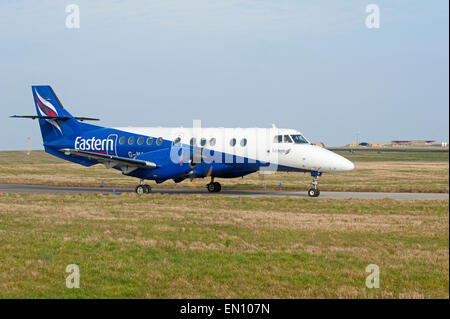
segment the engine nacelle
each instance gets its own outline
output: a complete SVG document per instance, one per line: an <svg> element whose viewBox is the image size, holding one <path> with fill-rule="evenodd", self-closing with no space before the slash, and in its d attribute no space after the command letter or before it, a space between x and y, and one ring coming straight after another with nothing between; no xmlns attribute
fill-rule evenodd
<svg viewBox="0 0 450 319"><path fill-rule="evenodd" d="M149 161L156 164L157 168L145 171L148 179L152 179L160 182L182 176L188 173L192 170L192 166L190 164L190 157L189 148L184 147L173 147L165 149L149 152L139 155L136 159ZM142 171L140 175L142 176Z"/></svg>

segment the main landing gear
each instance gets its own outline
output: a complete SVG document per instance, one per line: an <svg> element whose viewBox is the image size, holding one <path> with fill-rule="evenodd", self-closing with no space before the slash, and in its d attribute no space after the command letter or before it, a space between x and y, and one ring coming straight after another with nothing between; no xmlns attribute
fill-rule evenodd
<svg viewBox="0 0 450 319"><path fill-rule="evenodd" d="M212 193L213 192L220 192L221 190L221 184L217 182L216 181L215 183L213 178L211 178L211 181L207 186L208 191Z"/></svg>
<svg viewBox="0 0 450 319"><path fill-rule="evenodd" d="M143 184L144 180L142 178L140 181L140 185L137 186L135 190L135 192L139 195L147 193L151 193L151 187L149 185L145 184Z"/></svg>
<svg viewBox="0 0 450 319"><path fill-rule="evenodd" d="M314 171L310 173L313 178L312 185L313 187L308 190L308 195L311 197L317 197L320 195L320 191L318 188L318 177L322 174Z"/></svg>

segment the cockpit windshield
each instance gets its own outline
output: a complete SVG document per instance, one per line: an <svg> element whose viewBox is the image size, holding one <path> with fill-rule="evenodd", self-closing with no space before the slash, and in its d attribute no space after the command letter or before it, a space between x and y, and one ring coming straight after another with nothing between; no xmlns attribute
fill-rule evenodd
<svg viewBox="0 0 450 319"><path fill-rule="evenodd" d="M294 135L291 135L291 137L294 142L294 143L298 144L309 143L302 135L298 134Z"/></svg>
<svg viewBox="0 0 450 319"><path fill-rule="evenodd" d="M284 135L283 142L286 143L293 143L290 137L288 136L290 135Z"/></svg>

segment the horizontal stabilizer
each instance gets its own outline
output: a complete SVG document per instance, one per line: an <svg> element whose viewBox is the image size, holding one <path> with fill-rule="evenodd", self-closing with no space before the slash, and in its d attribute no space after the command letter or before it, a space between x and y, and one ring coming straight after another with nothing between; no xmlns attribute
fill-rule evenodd
<svg viewBox="0 0 450 319"><path fill-rule="evenodd" d="M13 118L17 118L36 119L44 119L63 120L68 120L72 118L73 117L66 116L47 116L29 115L14 115L9 117ZM83 121L99 121L99 119L86 117L74 117L76 120Z"/></svg>
<svg viewBox="0 0 450 319"><path fill-rule="evenodd" d="M99 121L100 119L95 118L83 117L75 117L76 120L83 121Z"/></svg>

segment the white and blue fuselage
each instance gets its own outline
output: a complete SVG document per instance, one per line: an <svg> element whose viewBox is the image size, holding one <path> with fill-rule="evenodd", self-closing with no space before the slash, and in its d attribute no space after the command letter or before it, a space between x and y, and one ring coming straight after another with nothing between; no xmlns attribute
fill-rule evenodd
<svg viewBox="0 0 450 319"><path fill-rule="evenodd" d="M134 127L108 128L84 123L80 121L90 119L73 117L62 105L50 86L32 86L33 94L38 116L15 116L39 119L45 150L52 155L87 166L101 163L107 167L121 170L123 174L146 180L153 180L159 183L171 179L177 183L185 179L211 177L212 181L208 185L208 191L220 191L220 184L212 180L216 178L229 178L240 177L258 171L270 172L285 171L312 172L314 186L309 192L309 196L318 196L317 177L323 173L342 172L351 170L355 167L352 162L337 154L308 142L299 131L291 129L267 128L203 128L197 125L192 128ZM150 189L148 185L141 185L135 190L139 193Z"/></svg>

